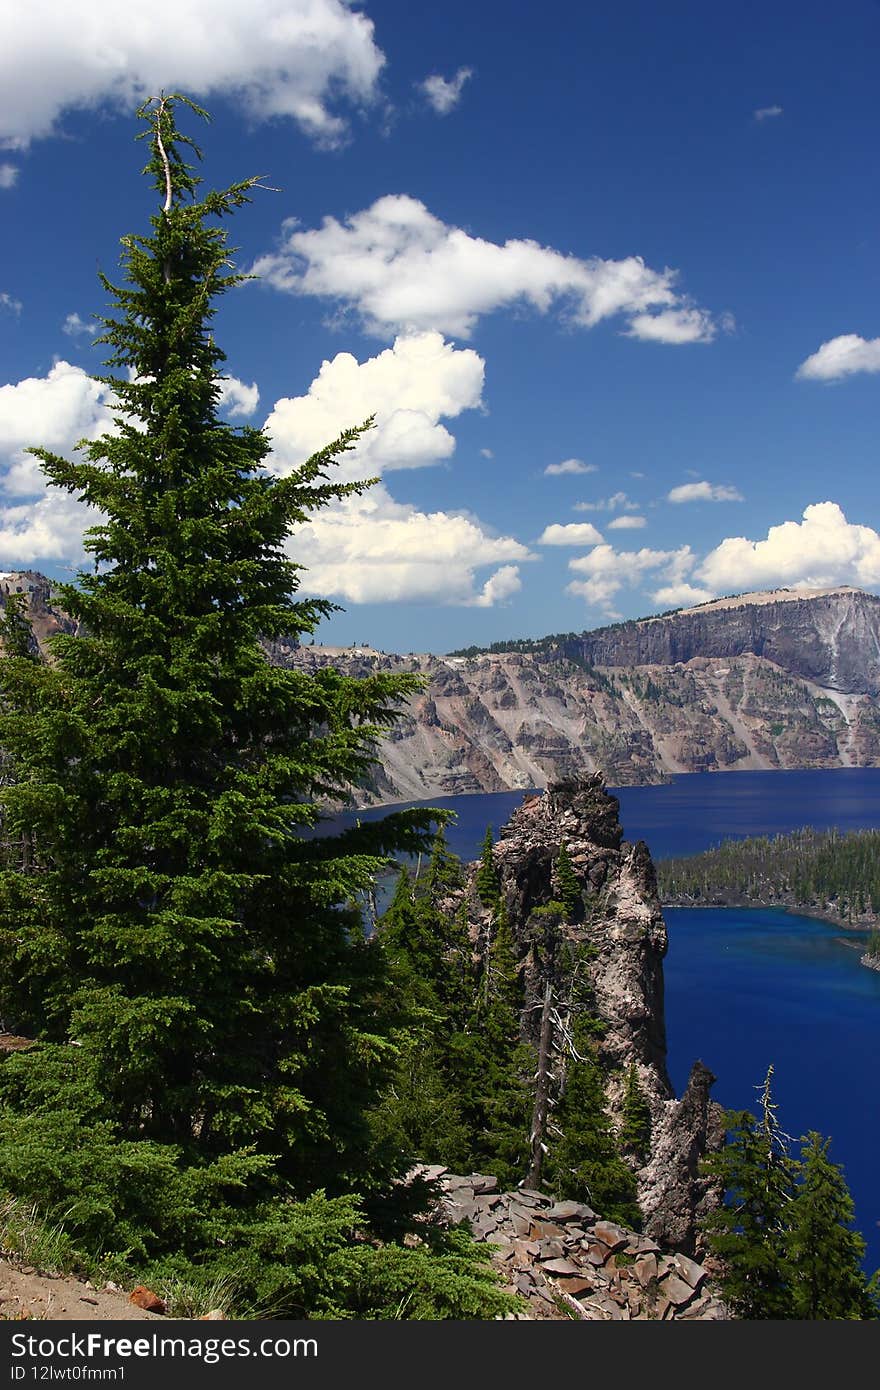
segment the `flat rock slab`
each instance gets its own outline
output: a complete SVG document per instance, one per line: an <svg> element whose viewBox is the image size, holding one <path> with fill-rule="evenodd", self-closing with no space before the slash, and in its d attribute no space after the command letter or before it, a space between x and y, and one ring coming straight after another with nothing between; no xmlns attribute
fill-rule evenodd
<svg viewBox="0 0 880 1390"><path fill-rule="evenodd" d="M552 1275L575 1276L581 1275L582 1271L581 1267L570 1260L563 1258L554 1258L543 1262L542 1267L544 1272Z"/></svg>

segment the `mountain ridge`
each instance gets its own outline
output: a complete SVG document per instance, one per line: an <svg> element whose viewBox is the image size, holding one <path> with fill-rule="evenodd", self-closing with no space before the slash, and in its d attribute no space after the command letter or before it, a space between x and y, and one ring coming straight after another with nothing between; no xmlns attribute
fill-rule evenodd
<svg viewBox="0 0 880 1390"><path fill-rule="evenodd" d="M654 784L682 772L880 766L880 597L849 586L814 591L774 590L735 596L686 609L582 632L493 644L490 650L465 649L468 654L387 653L368 646L304 646L282 639L266 645L272 662L308 671L330 666L357 677L380 671L416 671L425 677L425 689L409 699L378 747L378 763L368 784L351 789L357 805L384 804L442 796L532 788L601 771L610 785ZM0 575L0 606L10 592L27 592L36 639L42 648L53 633L74 627L52 600L50 581L34 570Z"/></svg>

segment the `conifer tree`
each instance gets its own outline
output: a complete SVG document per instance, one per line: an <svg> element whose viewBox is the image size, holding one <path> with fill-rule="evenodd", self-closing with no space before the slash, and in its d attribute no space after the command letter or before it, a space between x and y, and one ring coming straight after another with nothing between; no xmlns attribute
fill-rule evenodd
<svg viewBox="0 0 880 1390"><path fill-rule="evenodd" d="M496 905L500 889L500 884L497 870L494 863L493 850L494 843L491 826L488 826L482 843L480 863L476 878L476 886L479 899L484 907L491 908Z"/></svg>
<svg viewBox="0 0 880 1390"><path fill-rule="evenodd" d="M762 1091L762 1112L760 1120L748 1111L729 1112L726 1118L728 1140L723 1149L704 1160L703 1171L723 1183L725 1202L710 1214L704 1225L711 1251L722 1261L724 1295L741 1318L759 1320L791 1317L790 1267L787 1250L789 1208L794 1199L797 1165L789 1154L787 1137L781 1129L771 1092L772 1066L768 1071Z"/></svg>
<svg viewBox="0 0 880 1390"><path fill-rule="evenodd" d="M865 1252L865 1241L852 1227L854 1207L842 1170L827 1156L830 1142L814 1131L801 1139L800 1170L797 1191L787 1213L788 1229L786 1251L792 1274L791 1316L800 1319L864 1319L877 1317L877 1307L870 1294L861 1265Z"/></svg>
<svg viewBox="0 0 880 1390"><path fill-rule="evenodd" d="M559 1196L587 1202L603 1217L639 1229L642 1220L634 1175L624 1160L608 1113L603 1079L595 1049L594 1031L588 1014L581 1013L574 1016L571 1028L571 1046L573 1054L567 1062L564 1086L554 1117L554 1128L558 1137L551 1146L547 1168L549 1179Z"/></svg>
<svg viewBox="0 0 880 1390"><path fill-rule="evenodd" d="M566 919L573 922L579 921L583 914L583 899L580 885L575 872L564 840L560 845L555 867L555 881L556 895L564 906Z"/></svg>
<svg viewBox="0 0 880 1390"><path fill-rule="evenodd" d="M622 1153L631 1155L640 1161L645 1159L650 1149L651 1131L652 1122L650 1109L645 1094L640 1085L636 1065L632 1063L627 1073L623 1096L622 1119L619 1141Z"/></svg>
<svg viewBox="0 0 880 1390"><path fill-rule="evenodd" d="M201 196L191 157L199 152L177 125L181 96L145 102L146 171L159 197L149 234L123 237L123 284L101 279L114 304L102 331L117 405L116 432L83 444L74 460L35 448L49 483L97 509L85 543L95 568L56 592L80 631L53 639L51 665L40 663L7 606L7 654L0 663L0 745L7 753L13 781L2 789L4 841L31 849L8 854L0 878L0 1012L8 1024L40 1042L0 1068L0 1182L58 1211L77 1209L96 1243L117 1239L126 1220L143 1246L186 1237L187 1225L222 1199L243 1208L274 1192L342 1191L388 1180L371 1156L365 1111L388 1063L390 1028L381 954L366 944L357 914L347 907L391 854L427 850L433 815L399 813L322 840L302 835L316 825L322 798L344 796L373 760L376 738L415 683L405 675L349 679L330 669L312 675L270 666L260 641L308 636L332 605L318 598L296 598L301 568L286 555L287 535L316 509L367 486L331 480L330 468L359 438L354 427L283 480L265 470L271 442L264 431L231 427L219 417L223 355L210 332L217 298L237 284L222 220L249 200L256 178Z"/></svg>

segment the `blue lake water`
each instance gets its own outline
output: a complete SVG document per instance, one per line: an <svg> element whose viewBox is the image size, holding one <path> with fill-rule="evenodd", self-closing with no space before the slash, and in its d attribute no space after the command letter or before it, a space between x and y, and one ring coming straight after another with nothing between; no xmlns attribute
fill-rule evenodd
<svg viewBox="0 0 880 1390"><path fill-rule="evenodd" d="M718 1078L713 1094L725 1107L754 1109L757 1089L772 1062L782 1125L793 1137L813 1128L832 1139L831 1157L843 1165L856 1205L856 1222L868 1244L867 1269L880 1267L880 1186L876 1160L880 1147L880 1091L876 1078L880 1014L880 972L865 970L842 929L780 911L666 909L670 948L664 965L670 1074L680 1095L693 1060L700 1057ZM668 785L617 789L626 839L644 839L655 858L698 852L729 837L780 833L806 825L851 829L880 827L880 768L681 775ZM467 861L476 857L488 823L496 832L523 798L520 791L433 800L429 803L456 811L458 820L447 831L451 847ZM369 818L387 813L378 809L356 813Z"/></svg>

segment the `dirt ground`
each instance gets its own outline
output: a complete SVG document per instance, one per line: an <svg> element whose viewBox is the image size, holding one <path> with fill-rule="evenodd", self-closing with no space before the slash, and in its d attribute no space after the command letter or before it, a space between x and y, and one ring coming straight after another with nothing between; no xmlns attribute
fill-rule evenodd
<svg viewBox="0 0 880 1390"><path fill-rule="evenodd" d="M22 1319L95 1321L112 1320L163 1320L160 1315L145 1311L129 1302L128 1291L117 1291L107 1288L95 1289L90 1284L69 1276L54 1277L41 1274L27 1266L17 1267L0 1258L0 1319L8 1321Z"/></svg>

